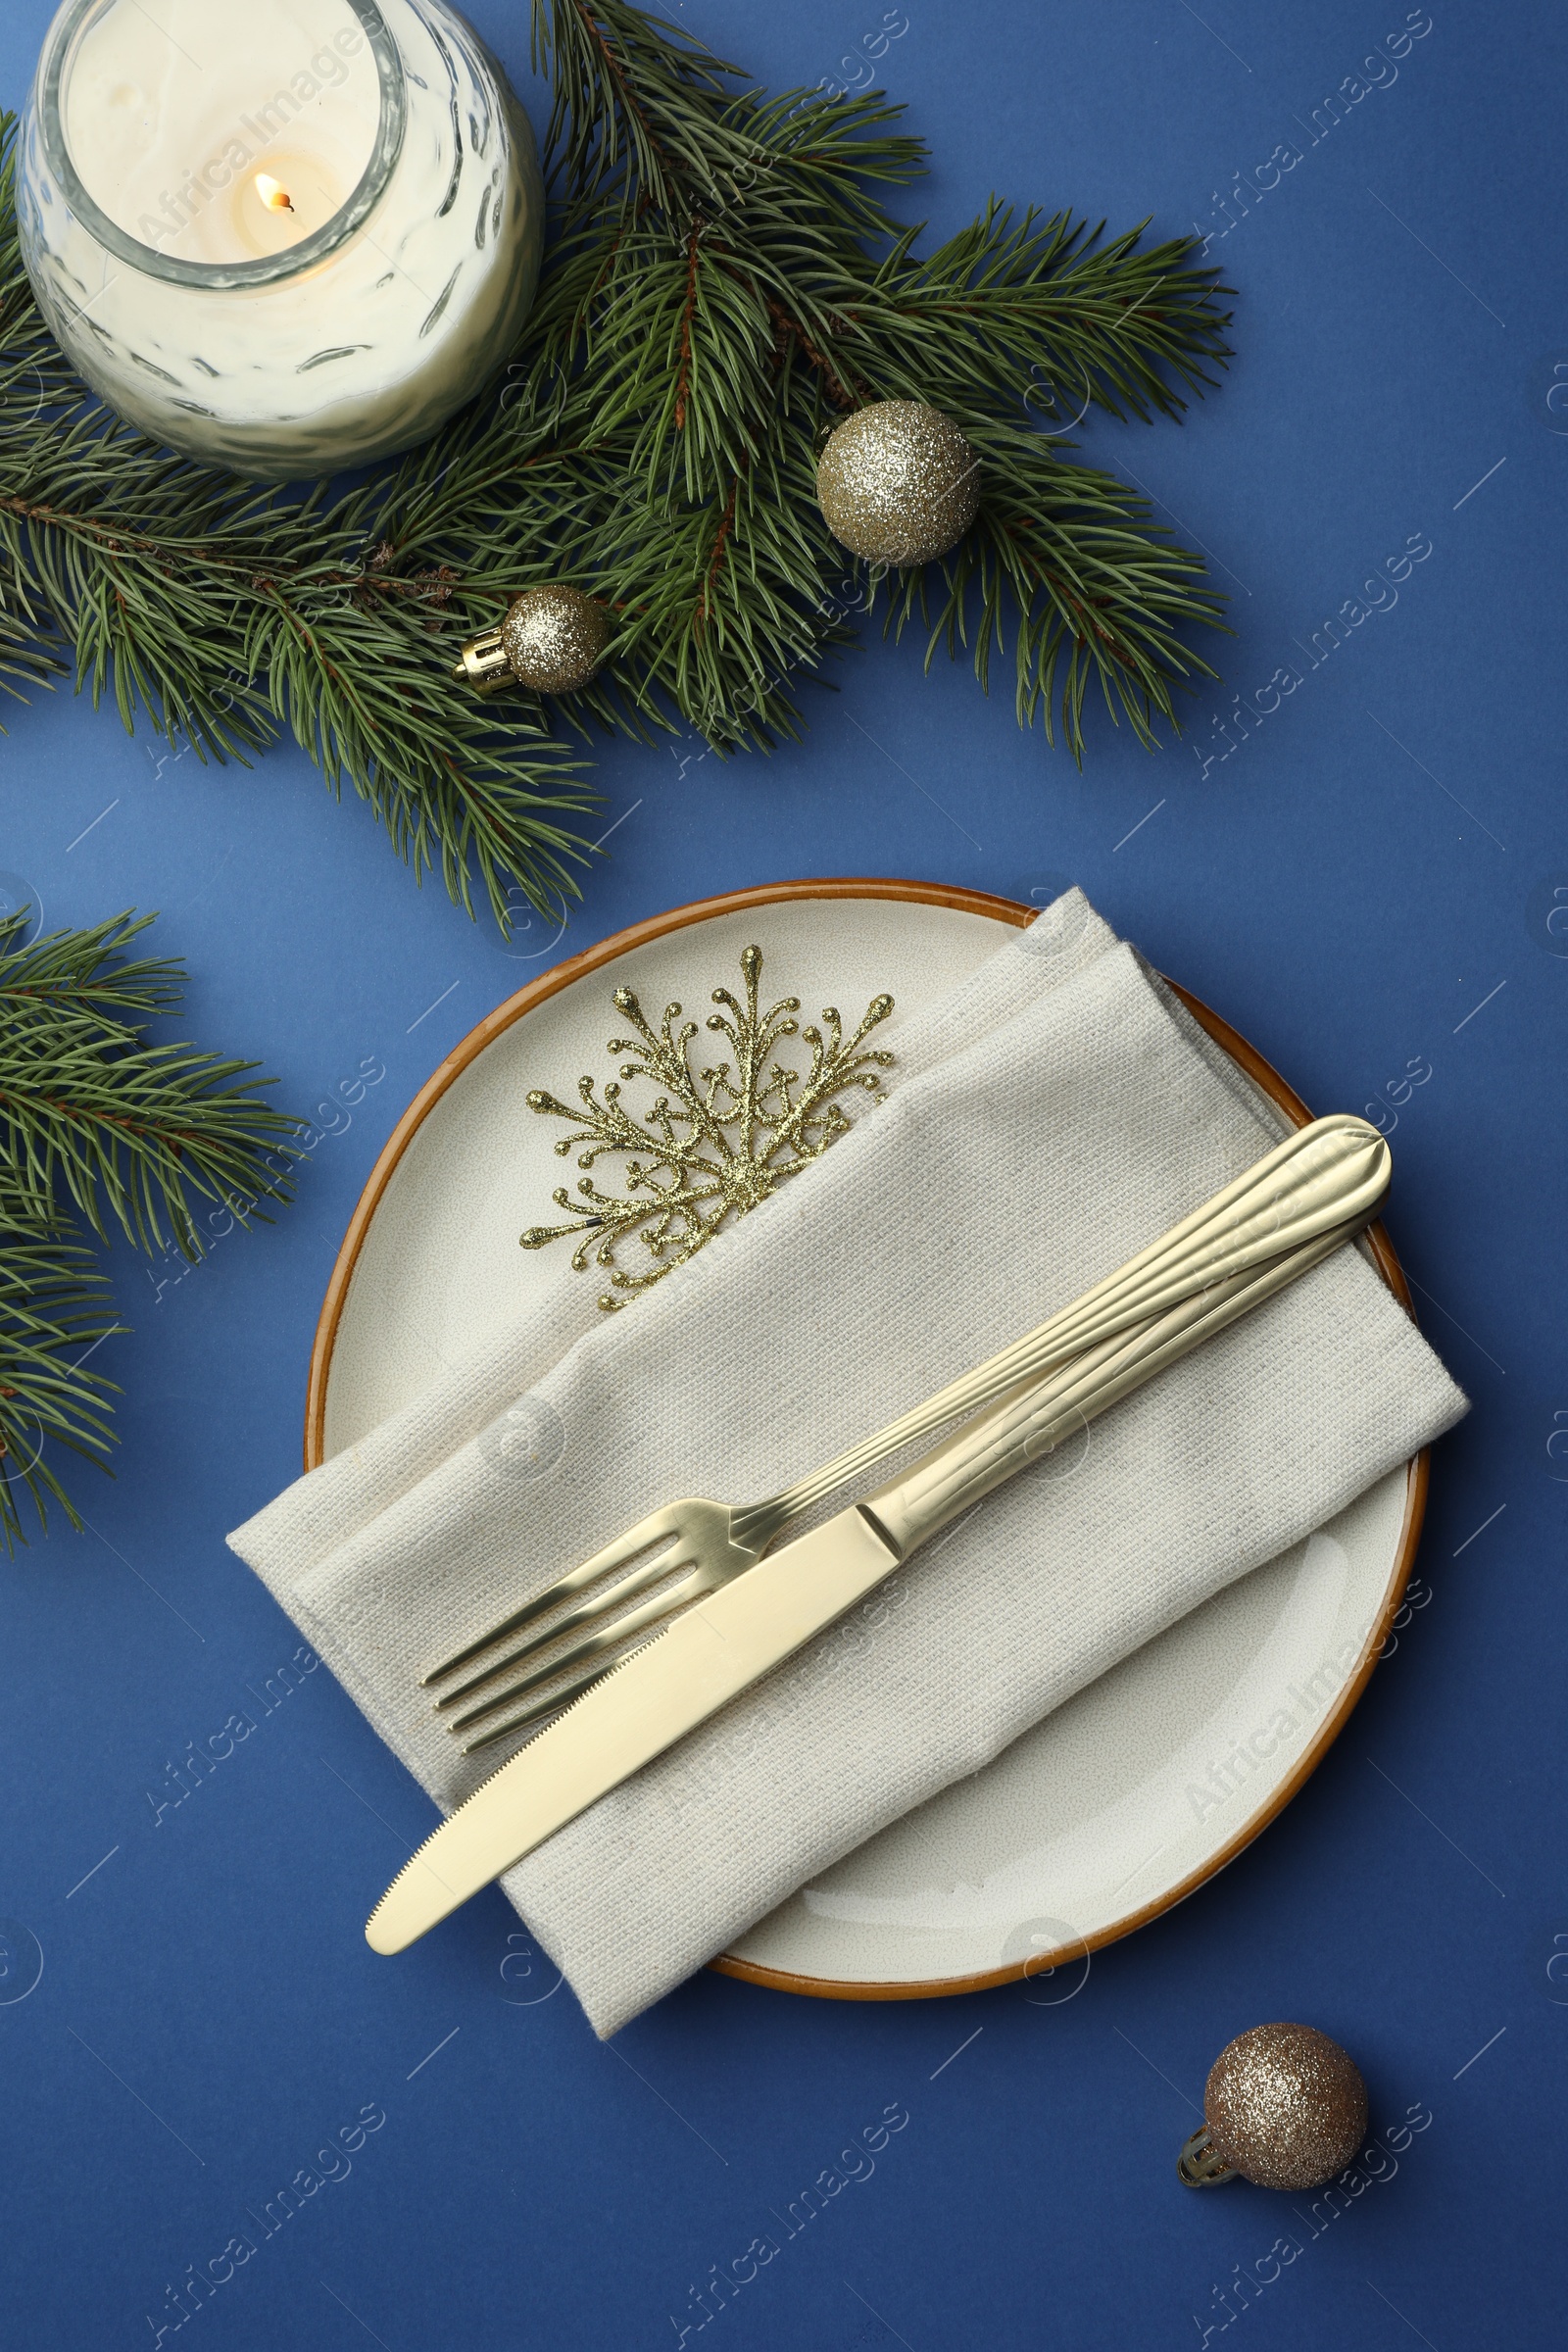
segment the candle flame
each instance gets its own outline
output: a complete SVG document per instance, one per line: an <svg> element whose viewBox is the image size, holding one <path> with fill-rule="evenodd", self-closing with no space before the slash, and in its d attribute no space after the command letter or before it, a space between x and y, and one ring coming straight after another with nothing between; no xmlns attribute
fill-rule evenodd
<svg viewBox="0 0 1568 2352"><path fill-rule="evenodd" d="M295 211L290 196L280 183L263 172L256 175L255 186L263 202L269 209Z"/></svg>

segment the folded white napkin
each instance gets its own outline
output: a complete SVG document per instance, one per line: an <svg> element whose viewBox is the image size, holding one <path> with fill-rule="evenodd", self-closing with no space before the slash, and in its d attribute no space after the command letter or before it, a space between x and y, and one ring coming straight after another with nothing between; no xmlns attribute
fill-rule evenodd
<svg viewBox="0 0 1568 2352"><path fill-rule="evenodd" d="M689 1493L743 1503L770 1493L997 1350L1152 1240L1280 1140L1280 1116L1074 891L926 1014L890 1021L888 1093L826 1156L620 1314L593 1320L589 1283L569 1274L520 1310L514 1325L350 1450L306 1477L230 1538L440 1806L449 1810L506 1758L505 1743L467 1760L431 1717L420 1672L660 1502ZM564 1830L503 1880L506 1891L608 2036L854 1846L991 1758L1072 1694L1237 1577L1288 1549L1463 1414L1465 1399L1356 1249L1349 1248L1102 1418L1069 1465L1054 1456L1003 1489L857 1614ZM804 997L832 975L785 975Z"/></svg>

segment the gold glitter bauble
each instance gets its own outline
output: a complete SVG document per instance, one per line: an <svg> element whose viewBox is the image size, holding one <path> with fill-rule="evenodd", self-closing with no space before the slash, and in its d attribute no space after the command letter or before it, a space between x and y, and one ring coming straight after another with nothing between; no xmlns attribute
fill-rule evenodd
<svg viewBox="0 0 1568 2352"><path fill-rule="evenodd" d="M1261 2024L1233 2040L1214 2062L1205 2085L1204 2114L1214 2153L1226 2164L1259 2186L1296 2190L1317 2187L1349 2166L1365 2139L1368 2098L1362 2077L1347 2051L1319 2031L1296 2023Z"/></svg>
<svg viewBox="0 0 1568 2352"><path fill-rule="evenodd" d="M817 493L823 514L836 538L858 557L898 567L928 564L951 550L975 518L980 493L978 463L974 449L956 425L938 410L909 400L885 400L862 409L840 423L829 437L817 466Z"/></svg>
<svg viewBox="0 0 1568 2352"><path fill-rule="evenodd" d="M532 588L514 599L499 633L512 677L540 693L558 695L580 689L590 682L604 656L611 634L611 619L606 608L571 586L554 584Z"/></svg>

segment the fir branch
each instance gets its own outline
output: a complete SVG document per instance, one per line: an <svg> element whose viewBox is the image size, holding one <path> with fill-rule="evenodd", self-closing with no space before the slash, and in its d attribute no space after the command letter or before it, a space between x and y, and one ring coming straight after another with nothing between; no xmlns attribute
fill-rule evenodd
<svg viewBox="0 0 1568 2352"><path fill-rule="evenodd" d="M621 0L533 0L536 51L553 73L556 229L537 302L505 385L488 389L422 448L344 495L259 492L160 450L104 413L74 378L43 327L20 266L11 184L14 125L0 123L0 685L44 681L71 649L80 685L210 760L248 760L292 733L337 793L347 785L370 805L398 854L508 926L515 892L554 914L573 896L588 848L571 821L593 804L568 736L606 727L645 738L686 719L722 752L800 733L800 684L848 637L844 556L814 502L815 441L824 421L878 397L921 398L952 414L980 449L987 487L981 521L940 574L898 582L888 614L895 629L937 599L932 645L972 646L982 682L995 650L1012 645L1020 720L1044 712L1081 759L1089 684L1151 744L1200 662L1187 633L1220 617L1198 562L1152 525L1143 502L1029 426L1096 406L1119 416L1178 416L1227 359L1219 286L1185 239L1141 250L1138 230L1105 241L1080 221L999 206L925 256L886 201L923 170L924 151L883 97L763 96L683 30ZM452 687L453 656L520 587L551 578L575 584L613 609L617 635L602 675L575 697L477 700Z"/></svg>
<svg viewBox="0 0 1568 2352"><path fill-rule="evenodd" d="M1011 630L1017 721L1028 726L1040 715L1049 741L1059 716L1063 740L1080 764L1084 749L1083 708L1088 688L1096 684L1111 721L1126 717L1140 743L1153 747L1155 715L1170 716L1171 682L1214 671L1183 643L1178 631L1199 606L1217 621L1218 606L1195 590L1202 564L1149 521L1148 504L1106 473L1059 464L1044 437L971 418L964 425L981 453L986 486L975 525L941 566L943 595L931 621L928 573L897 574L885 625L898 638L917 611L930 624L925 666L941 642L951 655L972 640L976 679L987 688L991 654L1004 652Z"/></svg>
<svg viewBox="0 0 1568 2352"><path fill-rule="evenodd" d="M300 1155L299 1123L237 1083L258 1065L215 1056L189 1045L149 1046L144 1025L177 1010L186 979L179 961L125 953L154 918L124 914L86 929L54 933L24 945L31 911L24 906L0 922L0 1536L9 1551L26 1539L22 1506L26 1497L46 1530L51 1499L81 1525L51 1457L60 1446L106 1467L113 1435L107 1413L114 1383L88 1359L120 1328L107 1281L77 1220L103 1240L114 1225L138 1249L161 1251L170 1237L192 1259L204 1250L193 1205L215 1199L241 1224L292 1194L286 1161Z"/></svg>
<svg viewBox="0 0 1568 2352"><path fill-rule="evenodd" d="M8 1556L25 1540L21 1498L29 1498L41 1529L47 1530L49 1502L57 1502L74 1528L82 1525L47 1450L61 1446L104 1468L112 1437L106 1412L114 1385L100 1369L87 1370L87 1360L100 1342L119 1329L109 1289L92 1250L56 1224L37 1231L9 1206L0 1202L0 1532Z"/></svg>
<svg viewBox="0 0 1568 2352"><path fill-rule="evenodd" d="M1177 384L1197 395L1219 380L1212 371L1231 356L1213 301L1216 272L1190 268L1193 240L1178 239L1139 252L1140 228L1100 246L1097 231L1061 213L1043 222L1032 210L1018 221L994 199L984 216L926 258L913 257L906 238L885 260L867 288L854 292L855 335L874 346L876 374L889 396L919 397L940 408L968 409L987 399L1007 409L1025 401L1053 422L1095 405L1117 416L1180 416L1186 405Z"/></svg>
<svg viewBox="0 0 1568 2352"><path fill-rule="evenodd" d="M29 914L24 907L0 923L0 1199L10 1218L45 1235L55 1227L62 1195L101 1239L115 1223L138 1249L161 1251L171 1239L192 1260L204 1251L192 1200L220 1200L246 1222L244 1203L253 1195L282 1202L292 1197L288 1174L266 1166L268 1153L298 1157L298 1122L238 1084L259 1065L216 1056L192 1046L146 1044L143 1020L175 1009L186 975L172 959L125 959L125 950L154 918L124 914L84 930L56 933L23 945Z"/></svg>
<svg viewBox="0 0 1568 2352"><path fill-rule="evenodd" d="M378 512L398 474L336 499L266 492L178 459L106 414L68 369L42 324L21 267L14 201L15 122L0 117L0 660L36 678L61 665L53 649L62 634L74 647L78 679L96 700L111 694L128 729L144 711L158 734L186 741L201 760L249 759L288 732L309 752L335 792L346 782L369 805L416 874L436 865L453 896L469 908L476 884L505 930L514 884L542 910L554 912L577 891L574 869L589 853L563 820L595 801L535 702L488 709L454 694L443 645L453 594L438 571L413 577L376 560L384 539ZM468 423L461 419L447 442L448 456Z"/></svg>
<svg viewBox="0 0 1568 2352"><path fill-rule="evenodd" d="M561 168L570 193L599 192L608 184L618 188L617 203L629 212L644 198L678 219L700 193L715 196L729 169L746 160L712 108L741 70L725 64L680 26L614 0L560 0L547 11L536 3L533 18L533 63L551 74L556 95L546 141L547 156Z"/></svg>
<svg viewBox="0 0 1568 2352"><path fill-rule="evenodd" d="M613 455L637 478L634 494L599 508L568 577L612 601L623 619L614 685L591 698L596 715L616 724L614 702L650 720L670 702L721 750L799 732L796 680L846 635L832 584L848 562L815 512L813 439L822 416L882 396L929 400L953 414L981 447L1000 525L956 552L960 593L945 605L933 642L963 643L966 579L984 574L976 666L984 680L992 645L1011 637L1020 670L1019 718L1031 717L1062 679L1066 742L1082 758L1084 686L1092 676L1149 744L1181 683L1210 671L1181 632L1219 619L1222 601L1200 588L1202 565L1149 523L1147 505L1105 474L1063 462L1065 444L1018 429L1029 403L1059 416L1064 393L1119 416L1178 415L1228 357L1214 272L1194 268L1190 240L1138 251L1138 231L1102 245L1083 223L1013 217L1000 205L924 260L867 192L870 182L908 178L921 156L878 95L821 105L710 91L704 101L728 138L750 138L749 166L685 168L678 194L663 164L642 172L637 139L575 160L559 308L542 296L540 362L510 421L536 467L553 435ZM639 11L594 8L591 44L635 87L652 31ZM660 63L661 104L691 103L694 50L674 32ZM535 0L549 42L584 39L582 0ZM923 602L927 586L917 575L901 582L895 610Z"/></svg>

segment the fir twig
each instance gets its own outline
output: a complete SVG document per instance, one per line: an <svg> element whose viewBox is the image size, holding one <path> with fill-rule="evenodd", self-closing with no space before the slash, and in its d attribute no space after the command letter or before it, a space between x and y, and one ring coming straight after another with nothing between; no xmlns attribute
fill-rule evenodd
<svg viewBox="0 0 1568 2352"><path fill-rule="evenodd" d="M37 1231L0 1211L0 1538L9 1556L24 1538L22 1497L29 1497L40 1526L46 1529L49 1500L59 1503L73 1527L81 1523L46 1448L60 1446L104 1467L112 1437L105 1410L114 1383L86 1362L99 1343L118 1328L108 1285L91 1250L58 1226Z"/></svg>
<svg viewBox="0 0 1568 2352"><path fill-rule="evenodd" d="M0 923L0 1192L42 1231L52 1219L58 1189L102 1239L113 1222L137 1248L157 1251L172 1243L194 1260L204 1250L192 1198L232 1203L253 1191L279 1202L291 1197L286 1171L259 1178L265 1149L297 1154L298 1123L236 1083L259 1065L217 1057L193 1046L148 1044L142 1022L177 1006L185 974L173 959L125 958L125 950L154 918L124 914L88 929L56 933L23 947L26 908Z"/></svg>
<svg viewBox="0 0 1568 2352"><path fill-rule="evenodd" d="M879 397L920 398L948 411L976 443L986 478L981 522L941 572L895 583L890 626L937 599L931 645L972 649L982 684L993 653L1011 655L1020 721L1043 715L1081 759L1088 688L1152 744L1184 682L1212 672L1191 646L1192 627L1221 619L1199 564L1111 475L1070 463L1051 431L1093 406L1120 417L1177 416L1228 358L1220 288L1185 238L1142 249L1136 229L1104 240L1082 221L999 205L926 255L887 203L924 170L924 151L882 96L763 95L678 26L619 0L534 0L534 43L556 85L549 138L555 231L539 297L511 369L422 448L347 494L260 492L165 453L103 413L72 375L42 325L21 267L13 196L14 123L0 118L0 687L44 682L72 653L80 684L207 759L246 760L291 732L333 788L368 801L399 854L508 927L517 896L557 913L590 849L572 824L593 802L569 737L599 726L646 737L686 720L722 752L799 733L799 686L849 634L848 607L866 598L813 497L817 434L840 414ZM592 687L553 704L522 693L481 704L448 676L459 643L493 621L519 587L561 579L608 602L618 623L611 661Z"/></svg>
<svg viewBox="0 0 1568 2352"><path fill-rule="evenodd" d="M416 874L435 865L455 898L469 907L476 885L505 929L515 886L541 910L558 911L588 850L562 820L593 804L576 760L552 733L539 706L517 701L503 713L457 695L446 672L454 582L442 566L393 563L380 513L401 473L335 499L262 492L170 454L104 413L68 368L40 320L22 268L15 209L15 122L0 117L0 666L38 680L62 666L56 648L63 637L94 701L111 694L127 728L144 712L158 735L186 742L201 760L248 760L290 731L339 792L346 781L369 805ZM472 627L494 616L472 600L460 609ZM454 449L469 423L452 427Z"/></svg>
<svg viewBox="0 0 1568 2352"><path fill-rule="evenodd" d="M270 1107L245 1081L257 1065L213 1055L193 1046L149 1044L146 1025L178 1009L186 977L180 962L126 954L153 918L124 914L87 929L58 932L25 944L31 910L24 906L0 922L0 1538L9 1549L24 1538L20 1499L28 1495L43 1526L51 1497L79 1525L50 1455L59 1446L107 1467L111 1380L87 1359L119 1326L106 1279L80 1226L104 1240L115 1227L136 1248L157 1252L172 1243L194 1260L205 1249L195 1206L215 1200L241 1224L292 1196L288 1162L299 1155L299 1121Z"/></svg>

